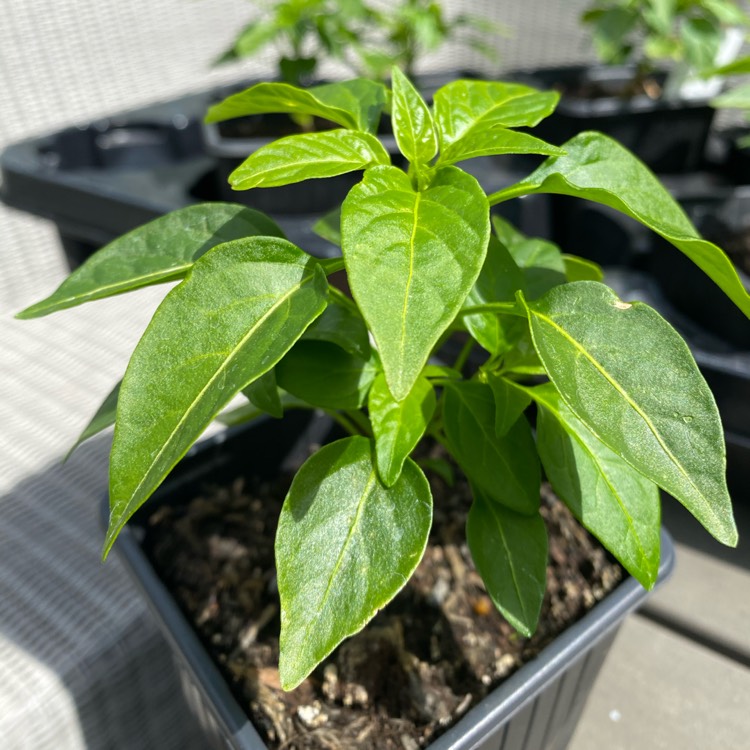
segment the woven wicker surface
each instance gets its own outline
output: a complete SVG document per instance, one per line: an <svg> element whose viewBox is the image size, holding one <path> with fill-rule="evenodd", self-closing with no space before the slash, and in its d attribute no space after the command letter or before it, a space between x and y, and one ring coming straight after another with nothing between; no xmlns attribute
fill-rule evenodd
<svg viewBox="0 0 750 750"><path fill-rule="evenodd" d="M0 206L0 426L0 748L23 748L187 748L201 746L182 703L167 652L144 605L114 558L101 565L98 505L106 489L107 435L91 441L63 465L61 457L122 372L128 355L164 290L141 291L137 305L129 295L30 322L12 320L12 313L51 291L64 277L66 268L53 225ZM0 148L19 139L162 99L248 73L248 65L212 71L208 65L253 12L253 5L242 0L95 0L2 0L0 35ZM582 3L565 0L526 0L522 2L447 3L451 13L469 8L515 28L515 37L499 41L503 68L573 61L588 54L575 21ZM424 70L475 65L481 60L454 46L425 60ZM252 73L262 75L271 71L268 57L253 62Z"/></svg>

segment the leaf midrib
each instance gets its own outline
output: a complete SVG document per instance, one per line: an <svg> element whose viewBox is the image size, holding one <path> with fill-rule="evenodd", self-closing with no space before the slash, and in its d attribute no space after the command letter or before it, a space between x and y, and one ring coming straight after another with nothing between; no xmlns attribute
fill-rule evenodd
<svg viewBox="0 0 750 750"><path fill-rule="evenodd" d="M228 366L242 349L250 338L266 320L294 294L298 292L303 286L314 279L316 271L313 271L281 297L255 323L242 338L238 344L206 383L194 399L190 403L149 465L141 480L130 494L130 499L124 504L125 510L137 495L150 475L154 467L170 445L176 433L185 423L192 412L200 402L206 392L220 376L225 375Z"/></svg>
<svg viewBox="0 0 750 750"><path fill-rule="evenodd" d="M340 551L333 569L327 583L326 588L322 596L320 605L314 617L309 619L305 628L304 642L308 641L311 628L317 623L318 619L325 609L334 582L343 563L345 557L359 524L363 509L366 503L373 491L377 476L377 469L373 467L363 490L359 501L357 507L356 513Z"/></svg>
<svg viewBox="0 0 750 750"><path fill-rule="evenodd" d="M626 402L644 422L651 432L672 463L679 471L702 500L705 507L717 521L721 521L704 495L666 444L650 418L645 414L641 408L630 396L621 384L611 376L597 360L593 358L582 345L549 317L537 311L531 310L531 314L546 322L571 343L574 347L610 384L623 397ZM592 429L593 434L600 439L602 438Z"/></svg>
<svg viewBox="0 0 750 750"><path fill-rule="evenodd" d="M511 573L511 577L516 594L521 608L524 614L524 619L528 621L528 613L518 580L514 563L514 559L509 548L505 534L503 530L503 525L496 508L492 507L491 501L483 501L496 522L500 538L507 557ZM528 629L524 623L525 630L529 630Z"/></svg>
<svg viewBox="0 0 750 750"><path fill-rule="evenodd" d="M541 401L547 408L552 418L556 419L565 432L579 444L586 454L590 457L597 468L599 474L603 479L620 508L636 541L636 545L642 561L648 562L649 558L642 544L632 516L620 498L619 494L611 482L605 471L601 467L596 455L589 447L585 441L574 431L570 429L568 425L562 417L558 416L559 412L555 409L554 405L540 397L536 394L535 397L537 401Z"/></svg>

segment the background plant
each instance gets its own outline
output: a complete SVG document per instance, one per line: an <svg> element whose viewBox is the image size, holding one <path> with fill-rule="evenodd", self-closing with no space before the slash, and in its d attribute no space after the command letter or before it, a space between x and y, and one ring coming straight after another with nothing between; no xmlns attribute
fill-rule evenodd
<svg viewBox="0 0 750 750"><path fill-rule="evenodd" d="M594 0L582 16L582 22L590 27L596 52L602 62L609 65L632 63L636 66L636 80L639 85L658 68L667 63L682 63L696 74L714 66L727 27L748 27L750 19L736 0Z"/></svg>
<svg viewBox="0 0 750 750"><path fill-rule="evenodd" d="M218 62L225 62L253 56L269 46L275 47L278 58L278 75L282 81L296 85L303 85L313 79L319 64L326 56L344 62L357 75L384 81L394 63L411 77L417 60L425 53L437 50L447 41L460 41L493 60L497 57L492 38L504 31L499 25L475 16L463 14L447 20L440 4L432 0L403 0L386 9L367 4L364 0L288 0L277 2L259 2L259 16L242 30Z"/></svg>
<svg viewBox="0 0 750 750"><path fill-rule="evenodd" d="M747 315L750 298L725 253L702 238L650 171L616 142L598 133L581 133L559 148L513 128L532 127L553 111L559 95L512 83L456 81L438 90L430 108L407 78L394 68L392 93L379 83L361 79L304 90L281 83L259 84L211 108L211 121L265 110L326 118L341 128L286 137L254 152L229 178L236 189L270 187L364 169L364 177L345 199L340 213L322 222L322 233L341 244L343 256L321 261L288 241L270 218L235 204L199 204L182 209L135 230L97 252L50 296L19 314L26 319L156 283L180 280L167 294L133 353L123 380L106 401L85 434L115 423L110 469L110 520L105 555L130 516L143 504L208 425L239 392L246 394L252 416L262 411L279 418L287 408L323 408L351 434L314 453L299 469L283 506L275 543L281 608L280 679L285 689L296 685L345 638L360 630L405 584L423 554L431 524L432 496L423 469L412 456L423 438L440 441L470 481L474 501L467 520L467 544L494 603L518 631L528 636L536 626L544 590L548 539L539 511L541 469L573 513L647 588L654 585L659 564L660 487L682 502L717 539L732 546L738 540L726 485L723 434L715 402L685 343L658 313L643 303L622 301L602 283L599 268L489 216L491 206L536 192L563 193L603 203L637 219L680 249L707 273ZM475 178L455 165L472 157L532 152L549 157L528 178L488 196ZM409 168L396 168L374 133L389 100L394 134ZM445 340L458 332L468 341L455 363L438 361ZM345 270L353 300L330 285L328 276ZM471 351L484 352L477 373L468 376L463 367ZM533 401L539 414L535 436L525 413Z"/></svg>
<svg viewBox="0 0 750 750"><path fill-rule="evenodd" d="M734 84L731 88L711 101L712 106L718 109L735 109L742 110L746 124L750 124L750 82L744 81ZM750 57L745 57L709 72L714 75L733 76L750 74ZM742 148L750 148L750 136L746 135L738 139L737 143Z"/></svg>

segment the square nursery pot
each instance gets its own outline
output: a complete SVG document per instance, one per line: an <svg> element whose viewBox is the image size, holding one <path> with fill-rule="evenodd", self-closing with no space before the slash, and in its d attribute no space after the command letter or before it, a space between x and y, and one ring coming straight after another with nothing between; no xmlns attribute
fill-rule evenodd
<svg viewBox="0 0 750 750"><path fill-rule="evenodd" d="M627 66L573 66L524 71L513 74L515 80L542 89L560 90L561 99L556 111L533 130L535 135L558 146L583 130L601 131L611 136L632 151L657 173L681 173L697 169L701 164L714 112L707 99L694 99L671 102L641 94L629 97L626 92L635 70ZM655 75L657 83L663 83L665 75Z"/></svg>
<svg viewBox="0 0 750 750"><path fill-rule="evenodd" d="M295 195L284 198L285 187L232 192L225 179L231 170L251 152L247 143L214 144L210 132L205 140L202 120L209 106L235 90L224 86L113 115L11 145L0 154L0 199L7 205L55 222L71 269L77 267L98 248L139 225L192 203L217 200L254 205L273 215L291 241L315 255L327 258L338 251L311 231L321 212L332 208L330 180L313 180L287 187ZM531 196L502 205L498 210L528 234L544 234L547 221L547 196ZM469 167L489 192L500 189L523 177L506 172L489 159L471 161ZM357 175L343 175L336 201L358 180ZM428 79L425 85L436 87L450 78Z"/></svg>
<svg viewBox="0 0 750 750"><path fill-rule="evenodd" d="M643 601L647 592L632 578L627 578L598 604L486 697L428 747L435 750L563 750L569 742L600 667L623 619ZM144 536L145 512L141 511L130 521L114 546L145 596L169 644L182 679L185 695L205 731L205 747L244 750L262 750L266 747L177 604L157 576L140 543ZM202 479L213 484L232 479L248 469L248 456L252 456L252 471L271 472L290 454L299 454L301 446L324 441L330 429L329 421L295 412L283 421L270 420L244 429L230 431L204 442L185 458L150 503L173 503L193 497ZM670 538L663 533L660 581L669 575L675 560ZM106 498L101 511L105 525L108 512Z"/></svg>

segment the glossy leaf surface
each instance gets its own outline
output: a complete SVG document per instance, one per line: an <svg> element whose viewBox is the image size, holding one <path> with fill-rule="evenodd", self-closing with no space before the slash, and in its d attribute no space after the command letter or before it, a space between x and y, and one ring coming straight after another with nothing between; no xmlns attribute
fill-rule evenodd
<svg viewBox="0 0 750 750"><path fill-rule="evenodd" d="M348 129L357 129L374 132L386 101L386 90L381 84L363 79L354 80L303 89L284 83L260 83L231 96L210 108L206 116L206 122L217 122L247 115L271 113L285 113L318 117L328 120Z"/></svg>
<svg viewBox="0 0 750 750"><path fill-rule="evenodd" d="M495 302L514 302L516 290L524 289L524 276L506 248L492 235L489 241L487 254L480 274L464 303L464 308ZM478 313L464 316L463 321L470 333L482 347L492 354L499 354L512 348L516 341L527 327L525 321L492 313Z"/></svg>
<svg viewBox="0 0 750 750"><path fill-rule="evenodd" d="M217 414L244 387L275 365L323 310L327 299L327 280L318 263L288 241L271 238L252 238L223 244L198 259L188 277L165 297L132 355L120 391L114 439L110 461L110 522L105 548L107 552L125 522L150 495Z"/></svg>
<svg viewBox="0 0 750 750"><path fill-rule="evenodd" d="M272 369L267 372L242 389L243 393L250 402L256 407L262 411L276 418L281 418L284 411L280 396L274 369Z"/></svg>
<svg viewBox="0 0 750 750"><path fill-rule="evenodd" d="M100 249L69 276L51 296L17 314L19 318L32 318L143 287L183 278L197 259L216 245L249 236L264 235L278 237L284 236L281 230L271 219L256 211L235 204L211 203L193 205L167 214L131 231Z"/></svg>
<svg viewBox="0 0 750 750"><path fill-rule="evenodd" d="M281 361L276 368L277 381L284 390L314 406L330 409L357 409L364 405L371 385L379 369L377 361L374 357L367 360L347 352L336 345L323 341L302 340Z"/></svg>
<svg viewBox="0 0 750 750"><path fill-rule="evenodd" d="M376 167L367 171L363 181L352 189L343 204L342 219L343 252L352 292L377 343L389 388L396 399L401 401L409 393L439 338L455 317L478 276L484 261L489 235L489 215L485 194L474 178L453 167L440 169L428 190L414 191L407 175L395 167Z"/></svg>
<svg viewBox="0 0 750 750"><path fill-rule="evenodd" d="M511 154L537 154L549 156L563 155L565 151L542 140L527 134L500 127L496 127L483 130L473 131L450 144L441 151L439 164L451 164L464 160L484 156Z"/></svg>
<svg viewBox="0 0 750 750"><path fill-rule="evenodd" d="M434 389L426 378L420 377L404 400L399 402L395 400L388 389L384 376L380 374L375 380L370 391L368 404L369 414L376 443L376 461L381 482L390 488L399 478L404 462L423 436L435 411L436 401Z"/></svg>
<svg viewBox="0 0 750 750"><path fill-rule="evenodd" d="M531 402L531 397L523 390L517 387L501 376L493 375L488 378L488 383L494 396L495 412L495 432L498 437L504 436L517 421Z"/></svg>
<svg viewBox="0 0 750 750"><path fill-rule="evenodd" d="M564 263L565 272L568 282L589 280L601 282L604 278L604 274L601 267L596 263L584 258L575 255L563 254L562 258Z"/></svg>
<svg viewBox="0 0 750 750"><path fill-rule="evenodd" d="M311 179L331 177L381 164L390 164L390 157L378 140L370 134L342 129L337 129L316 133L309 133L289 136L272 142L252 153L229 177L230 185L237 190L244 190L256 187L270 187L281 186Z"/></svg>
<svg viewBox="0 0 750 750"><path fill-rule="evenodd" d="M281 610L281 625L279 669L282 688L289 690L299 684L341 641L359 631L407 582L423 555L432 521L432 499L428 483L420 469L410 460L406 461L400 479L389 489L378 481L371 440L361 437L350 437L326 446L307 460L294 479L281 513L276 539L276 557Z"/></svg>
<svg viewBox="0 0 750 750"><path fill-rule="evenodd" d="M527 306L534 344L548 374L565 401L586 426L613 451L685 505L718 540L733 546L738 538L725 479L726 464L723 431L714 399L684 341L656 311L641 302L623 303L606 285L582 280L555 288L541 299Z"/></svg>
<svg viewBox="0 0 750 750"><path fill-rule="evenodd" d="M322 315L315 320L305 332L303 338L307 340L327 341L336 345L348 352L366 360L370 357L371 350L368 333L365 323L354 307L343 303L338 296L330 295L329 303Z"/></svg>
<svg viewBox="0 0 750 750"><path fill-rule="evenodd" d="M538 238L529 238L499 216L494 216L493 227L500 240L507 248L514 261L522 272L524 293L527 299L536 299L552 288L566 282L566 268L562 253L554 243Z"/></svg>
<svg viewBox="0 0 750 750"><path fill-rule="evenodd" d="M519 513L532 514L537 512L540 501L540 468L536 448L528 422L520 417L502 437L497 435L495 417L495 397L489 385L475 381L446 384L443 416L446 434L453 455L474 486L489 499Z"/></svg>
<svg viewBox="0 0 750 750"><path fill-rule="evenodd" d="M528 126L533 127L554 111L560 95L555 92L541 91L521 84L511 83L459 80L443 86L435 93L434 100L435 120L443 147L455 142L471 133L498 127L511 128Z"/></svg>
<svg viewBox="0 0 750 750"><path fill-rule="evenodd" d="M517 184L490 196L492 205L516 196L533 193L555 193L576 196L607 205L628 215L650 228L684 253L709 276L746 315L750 315L750 296L744 287L732 263L722 250L712 243L702 239L685 214L649 169L632 154L615 141L600 133L584 132L564 144L566 156L548 159L529 177Z"/></svg>
<svg viewBox="0 0 750 750"><path fill-rule="evenodd" d="M531 390L540 408L537 420L537 443L540 457L547 477L556 493L571 510L576 517L625 567L647 589L652 588L657 579L660 555L660 500L657 486L634 469L596 437L572 412L552 384L548 383Z"/></svg>
<svg viewBox="0 0 750 750"><path fill-rule="evenodd" d="M548 544L545 524L538 512L531 515L518 514L487 498L475 490L475 498L467 518L467 539L469 548L476 567L494 604L514 628L526 637L530 637L536 628L545 591Z"/></svg>
<svg viewBox="0 0 750 750"><path fill-rule="evenodd" d="M411 163L426 164L436 155L438 148L437 136L429 108L414 86L398 68L394 67L392 72L393 84L392 120L395 137L400 151Z"/></svg>

